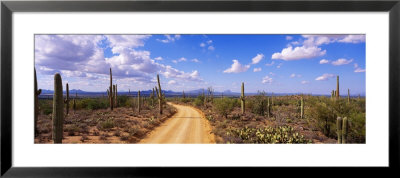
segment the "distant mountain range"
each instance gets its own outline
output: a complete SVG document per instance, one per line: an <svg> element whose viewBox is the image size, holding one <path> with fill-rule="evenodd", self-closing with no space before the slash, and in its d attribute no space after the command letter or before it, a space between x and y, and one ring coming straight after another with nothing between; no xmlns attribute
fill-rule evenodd
<svg viewBox="0 0 400 178"><path fill-rule="evenodd" d="M94 92L72 89L74 90L70 90L70 95L72 98L75 94L75 92L79 96L91 96L95 97L102 96L106 96L108 92ZM214 94L215 97L228 96L240 96L241 92L233 92L229 90L226 90L222 92L215 91ZM196 97L197 96L203 93L203 89L195 89L197 90L184 91L186 96ZM182 96L182 91L178 92L170 90L163 90L163 91L167 97L180 96ZM120 95L124 95L137 96L137 91L131 91L130 93L127 91L118 91L119 96ZM43 97L46 96L53 95L53 90L42 90L41 96ZM274 96L295 95L300 94L302 93L273 93ZM141 91L141 95L144 96L149 96L152 92L152 90L144 90L146 91ZM256 95L259 93L246 93L244 94L248 96L251 95ZM331 95L327 95L313 94L311 95L320 96L329 96ZM204 89L204 92L206 96L207 94L207 89ZM363 98L366 94L360 94ZM270 96L272 94L270 93L266 93ZM356 97L353 94L352 97ZM63 93L66 94L65 90Z"/></svg>

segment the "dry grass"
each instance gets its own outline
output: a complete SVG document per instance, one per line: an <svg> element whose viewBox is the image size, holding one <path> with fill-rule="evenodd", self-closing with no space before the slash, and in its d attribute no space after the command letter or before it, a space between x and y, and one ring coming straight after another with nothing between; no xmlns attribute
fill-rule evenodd
<svg viewBox="0 0 400 178"><path fill-rule="evenodd" d="M135 143L139 141L148 133L157 126L175 113L177 111L172 106L166 105L161 116L158 112L158 108L144 107L139 113L131 108L123 107L116 108L112 111L109 109L87 110L86 109L78 110L75 112L70 112L64 121L64 132L63 143ZM45 115L40 113L38 120L38 130L39 134L35 139L35 143L52 143L51 137L52 127L52 123L51 114Z"/></svg>

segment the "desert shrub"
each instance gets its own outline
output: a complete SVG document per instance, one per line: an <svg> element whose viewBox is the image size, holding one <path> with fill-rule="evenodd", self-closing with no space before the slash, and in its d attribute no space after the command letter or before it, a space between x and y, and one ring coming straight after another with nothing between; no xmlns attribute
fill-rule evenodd
<svg viewBox="0 0 400 178"><path fill-rule="evenodd" d="M263 116L264 116L264 114L267 109L267 99L265 97L265 92L258 92L258 95L254 96L254 97L251 103L252 103L253 107L252 105L251 111L252 113L257 114Z"/></svg>
<svg viewBox="0 0 400 178"><path fill-rule="evenodd" d="M76 101L76 108L79 109L86 109L93 110L102 109L106 109L109 105L108 100L104 98L85 98Z"/></svg>
<svg viewBox="0 0 400 178"><path fill-rule="evenodd" d="M122 95L117 97L117 101L119 105L117 106L122 107L128 107L130 106L129 101L129 97L125 95Z"/></svg>
<svg viewBox="0 0 400 178"><path fill-rule="evenodd" d="M100 122L99 123L97 126L98 129L101 130L108 130L114 127L114 122L112 118L108 119L104 121Z"/></svg>
<svg viewBox="0 0 400 178"><path fill-rule="evenodd" d="M193 105L198 106L203 106L204 104L204 96L200 95L193 101Z"/></svg>
<svg viewBox="0 0 400 178"><path fill-rule="evenodd" d="M227 118L227 115L233 110L234 106L235 99L227 98L222 98L218 99L215 99L214 102L214 109L217 113L226 118Z"/></svg>
<svg viewBox="0 0 400 178"><path fill-rule="evenodd" d="M181 102L186 103L192 102L193 99L191 98L186 98L188 97L184 98L181 98L180 100Z"/></svg>
<svg viewBox="0 0 400 178"><path fill-rule="evenodd" d="M51 114L52 112L52 100L39 99L39 110L42 114L47 115Z"/></svg>
<svg viewBox="0 0 400 178"><path fill-rule="evenodd" d="M288 126L281 126L277 127L255 128L244 127L239 129L237 128L233 129L229 129L226 133L228 143L312 143L312 141L305 139L303 135L301 135L297 132L294 131L292 127Z"/></svg>

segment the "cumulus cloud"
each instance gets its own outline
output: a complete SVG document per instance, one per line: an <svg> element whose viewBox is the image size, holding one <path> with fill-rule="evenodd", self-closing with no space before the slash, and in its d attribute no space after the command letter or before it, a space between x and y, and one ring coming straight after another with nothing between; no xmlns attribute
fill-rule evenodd
<svg viewBox="0 0 400 178"><path fill-rule="evenodd" d="M262 83L272 83L273 81L274 80L270 77L269 76L265 76L262 80Z"/></svg>
<svg viewBox="0 0 400 178"><path fill-rule="evenodd" d="M196 58L194 59L193 59L190 61L197 63L201 62Z"/></svg>
<svg viewBox="0 0 400 178"><path fill-rule="evenodd" d="M270 66L274 65L275 62L273 61L270 63L265 64L266 66Z"/></svg>
<svg viewBox="0 0 400 178"><path fill-rule="evenodd" d="M359 67L357 63L355 63L354 66L355 70L353 71L357 73L365 72L366 70Z"/></svg>
<svg viewBox="0 0 400 178"><path fill-rule="evenodd" d="M258 72L262 71L262 68L255 68L254 67L253 72Z"/></svg>
<svg viewBox="0 0 400 178"><path fill-rule="evenodd" d="M167 83L171 85L178 83L174 80L171 80Z"/></svg>
<svg viewBox="0 0 400 178"><path fill-rule="evenodd" d="M187 59L183 57L180 58L176 60L172 60L173 63L177 64L179 62L183 62L187 61Z"/></svg>
<svg viewBox="0 0 400 178"><path fill-rule="evenodd" d="M325 64L329 63L329 60L325 59L323 59L319 61L319 64Z"/></svg>
<svg viewBox="0 0 400 178"><path fill-rule="evenodd" d="M294 47L290 46L286 48L285 48L279 53L280 52L275 53L272 55L272 59L279 59L287 61L304 59L308 59L325 55L326 54L326 50L322 50L322 49L315 46L306 47L306 46L297 47L293 48Z"/></svg>
<svg viewBox="0 0 400 178"><path fill-rule="evenodd" d="M338 66L341 65L345 65L350 63L354 60L352 59L348 60L344 58L341 58L335 61L332 61L332 65Z"/></svg>
<svg viewBox="0 0 400 178"><path fill-rule="evenodd" d="M35 67L39 75L54 75L54 73L59 72L66 77L79 77L83 82L85 79L94 80L98 80L94 83L103 84L107 84L110 66L112 69L114 79L120 81L117 83L128 82L133 83L137 82L148 83L153 82L155 74L159 73L165 76L176 80L195 81L202 81L198 71L193 71L188 73L156 62L162 60L162 56L152 59L150 51L134 49L145 45L145 40L149 38L149 35L35 35ZM104 56L103 45L107 47L111 48L112 56L107 58ZM175 39L179 39L179 36L174 36ZM181 58L180 61L185 61L186 59Z"/></svg>
<svg viewBox="0 0 400 178"><path fill-rule="evenodd" d="M244 65L240 64L238 60L234 59L236 60L233 60L233 63L230 68L229 68L225 70L224 69L224 73L239 73L247 71L250 67L250 65Z"/></svg>
<svg viewBox="0 0 400 178"><path fill-rule="evenodd" d="M311 82L307 81L303 80L302 82L301 80L301 84L309 84Z"/></svg>
<svg viewBox="0 0 400 178"><path fill-rule="evenodd" d="M292 78L298 77L299 78L302 76L299 74L292 73L290 76Z"/></svg>
<svg viewBox="0 0 400 178"><path fill-rule="evenodd" d="M333 78L334 76L335 75L331 74L326 73L324 74L323 75L316 78L315 80L320 81L328 80L329 78Z"/></svg>
<svg viewBox="0 0 400 178"><path fill-rule="evenodd" d="M326 44L335 43L358 43L365 42L365 35L302 35L305 39L303 43L306 46L318 46Z"/></svg>
<svg viewBox="0 0 400 178"><path fill-rule="evenodd" d="M262 54L257 54L256 56L252 58L252 64L256 64L260 62L264 57L264 55Z"/></svg>
<svg viewBox="0 0 400 178"><path fill-rule="evenodd" d="M165 39L156 39L159 41L163 43L170 43L180 39L181 36L179 35L164 35L165 37Z"/></svg>
<svg viewBox="0 0 400 178"><path fill-rule="evenodd" d="M161 57L157 57L153 59L160 61L164 59Z"/></svg>

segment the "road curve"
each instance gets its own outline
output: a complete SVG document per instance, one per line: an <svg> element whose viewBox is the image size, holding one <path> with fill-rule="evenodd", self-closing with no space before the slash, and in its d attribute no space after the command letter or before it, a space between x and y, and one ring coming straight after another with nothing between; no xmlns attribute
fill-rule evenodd
<svg viewBox="0 0 400 178"><path fill-rule="evenodd" d="M177 112L173 116L156 128L151 132L143 139L138 143L147 143L152 144L156 143L163 144L177 144L182 143L187 144L210 143L215 143L214 137L211 132L211 126L201 113L202 112L192 107L168 103L176 108Z"/></svg>

